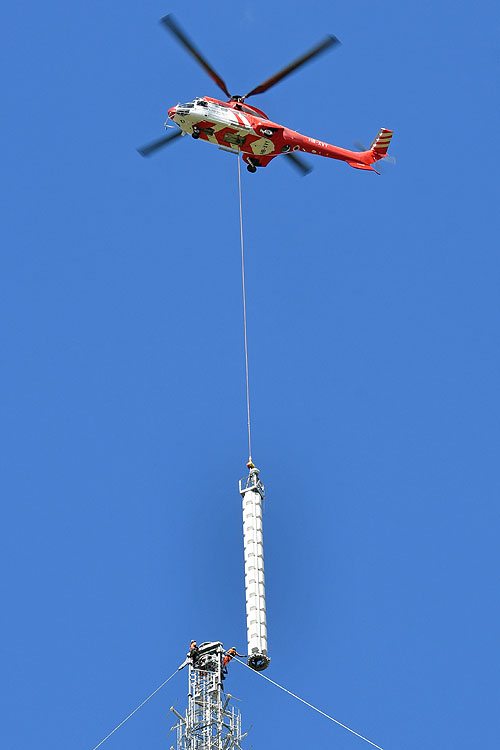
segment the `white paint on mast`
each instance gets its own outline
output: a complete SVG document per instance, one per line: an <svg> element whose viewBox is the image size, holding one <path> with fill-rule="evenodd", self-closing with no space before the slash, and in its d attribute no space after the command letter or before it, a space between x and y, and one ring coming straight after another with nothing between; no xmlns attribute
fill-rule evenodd
<svg viewBox="0 0 500 750"><path fill-rule="evenodd" d="M249 474L245 479L240 480L239 488L242 498L243 514L244 551L248 653L248 665L260 672L268 667L270 660L268 656L267 639L264 564L262 510L262 502L264 498L264 487L259 478L259 471L250 460L248 464Z"/></svg>

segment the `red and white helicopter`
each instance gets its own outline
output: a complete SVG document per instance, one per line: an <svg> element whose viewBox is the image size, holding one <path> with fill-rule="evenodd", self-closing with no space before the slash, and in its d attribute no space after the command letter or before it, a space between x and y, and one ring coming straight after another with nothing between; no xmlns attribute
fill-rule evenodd
<svg viewBox="0 0 500 750"><path fill-rule="evenodd" d="M195 139L200 139L216 145L225 150L241 153L249 172L255 173L258 167L266 167L273 158L284 155L306 175L311 169L298 156L299 151L344 161L352 167L376 172L372 165L386 156L393 131L381 128L369 149L358 151L347 150L301 134L270 120L264 112L245 103L246 98L266 91L302 65L329 48L340 43L336 37L328 36L311 50L253 89L244 96L231 96L224 81L190 41L173 16L169 14L160 21L177 39L198 62L229 99L225 102L206 96L187 103L171 107L167 116L181 129L139 149L141 155L148 156L179 137L189 134Z"/></svg>

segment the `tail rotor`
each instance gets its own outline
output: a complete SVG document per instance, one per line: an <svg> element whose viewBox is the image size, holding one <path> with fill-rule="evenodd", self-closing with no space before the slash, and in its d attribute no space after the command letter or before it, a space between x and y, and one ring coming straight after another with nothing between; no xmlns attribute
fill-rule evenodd
<svg viewBox="0 0 500 750"><path fill-rule="evenodd" d="M392 137L393 131L382 128L377 135L369 148L367 146L358 141L354 141L353 146L357 152L365 152L370 151L373 155L374 159L377 163L377 171L386 172L385 167L390 166L392 167L396 165L396 157L392 155L388 155L388 148Z"/></svg>

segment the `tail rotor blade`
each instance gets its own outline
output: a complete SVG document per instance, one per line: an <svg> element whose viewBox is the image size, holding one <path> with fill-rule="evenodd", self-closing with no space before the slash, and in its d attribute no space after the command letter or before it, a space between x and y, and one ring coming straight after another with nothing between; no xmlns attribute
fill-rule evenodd
<svg viewBox="0 0 500 750"><path fill-rule="evenodd" d="M214 82L218 85L228 98L231 98L224 81L216 72L191 41L179 25L171 13L161 19L160 23L164 25L177 39L185 48L197 61Z"/></svg>
<svg viewBox="0 0 500 750"><path fill-rule="evenodd" d="M170 135L165 136L150 143L142 147L137 149L141 156L146 157L150 156L158 150L169 144L183 134L183 130L178 130L178 131Z"/></svg>
<svg viewBox="0 0 500 750"><path fill-rule="evenodd" d="M263 93L297 69L313 58L325 51L333 45L337 45L341 43L335 36L329 35L321 42L309 51L258 86L251 90L244 98L258 94Z"/></svg>
<svg viewBox="0 0 500 750"><path fill-rule="evenodd" d="M312 171L312 167L311 167L301 158L297 154L293 153L289 153L285 155L287 156L288 163L292 164L295 168L301 172L302 176L306 176L308 174Z"/></svg>
<svg viewBox="0 0 500 750"><path fill-rule="evenodd" d="M354 147L357 151L362 152L368 150L365 145L364 145L358 141L355 141L353 144Z"/></svg>
<svg viewBox="0 0 500 750"><path fill-rule="evenodd" d="M396 162L396 156L389 155L384 157L376 162L377 166L377 170L384 174L386 166L395 166ZM358 141L353 142L353 146L357 151L364 152L369 150L366 146Z"/></svg>

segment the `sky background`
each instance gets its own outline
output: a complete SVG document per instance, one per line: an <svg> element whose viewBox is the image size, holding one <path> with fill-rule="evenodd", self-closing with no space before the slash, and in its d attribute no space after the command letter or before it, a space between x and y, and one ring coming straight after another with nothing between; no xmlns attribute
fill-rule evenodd
<svg viewBox="0 0 500 750"><path fill-rule="evenodd" d="M322 1L257 3L59 2L11 2L4 10L2 28L2 242L0 278L2 569L1 746L10 749L90 750L179 665L192 637L247 648L239 478L246 474L247 449L236 157L188 137L146 161L134 149L162 134L168 107L219 90L157 22L171 10L236 94L253 87L331 32L343 43L253 102L277 122L340 146L371 142L380 127L391 128L397 165L380 177L328 159L309 157L315 171L302 179L282 160L243 178L253 456L267 489L264 528L271 677L388 750L499 748L498 583L500 403L498 200L498 3ZM359 750L366 744L234 663L227 688L241 699L247 749L322 747ZM103 745L110 750L169 749L170 706L185 707L185 673L181 673Z"/></svg>

